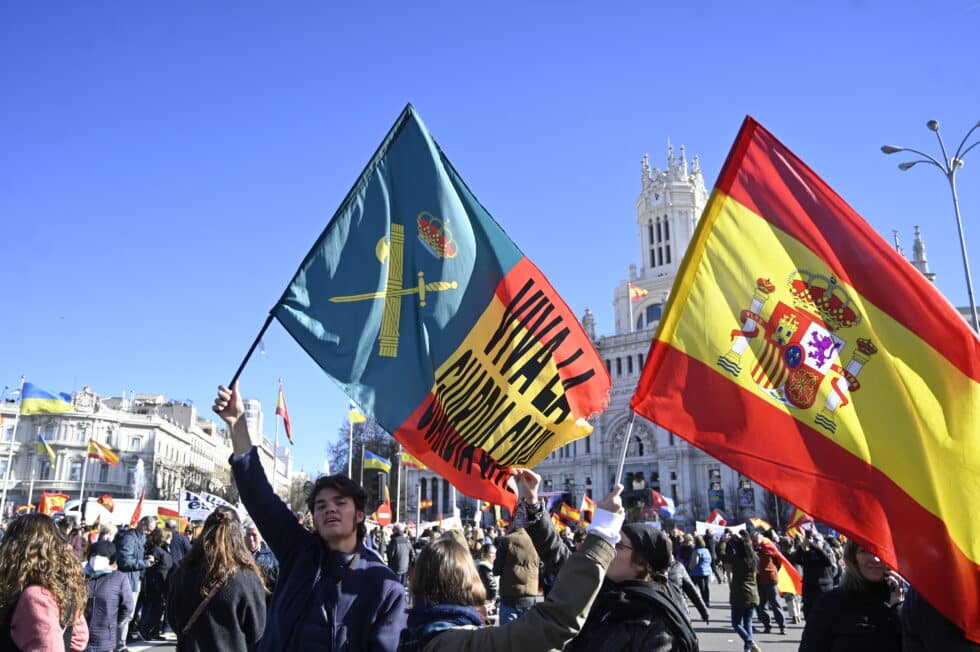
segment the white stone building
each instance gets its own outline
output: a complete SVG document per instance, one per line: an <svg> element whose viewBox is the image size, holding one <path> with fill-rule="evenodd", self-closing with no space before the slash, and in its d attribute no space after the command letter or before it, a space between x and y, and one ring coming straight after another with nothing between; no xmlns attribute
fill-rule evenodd
<svg viewBox="0 0 980 652"><path fill-rule="evenodd" d="M7 506L36 503L42 491L65 493L73 500L79 497L84 469L86 496L110 495L116 498L134 498L138 462L142 460L147 499L175 500L181 487L192 485L207 491L218 491L230 483L228 463L230 448L226 433L213 421L200 418L190 402L168 400L161 394L136 394L120 397L100 397L86 387L72 395L74 410L65 413L16 416L20 405L12 401L0 401L0 491L6 489ZM121 458L116 466L86 457L89 438L112 449ZM289 450L281 449L275 486L284 496L288 489L292 464ZM260 451L271 480L272 443L263 437ZM52 465L48 456L37 452L38 435L43 437L56 455Z"/></svg>
<svg viewBox="0 0 980 652"><path fill-rule="evenodd" d="M641 190L635 206L640 263L630 265L628 278L620 281L613 290L614 334L602 336L595 334L595 316L587 308L581 321L611 373L612 385L609 407L594 421L595 431L588 437L559 448L535 469L542 475L545 491L563 491L565 500L577 508L584 494L600 498L612 484L631 412L629 405L655 331L680 264L708 198L697 155L690 166L682 145L679 159L669 146L666 169L651 168L646 155L641 165ZM677 523L690 528L695 520L704 520L715 506L730 519L767 514L768 493L723 464L669 432L638 416L630 440L624 472L625 503L635 505L648 497L651 488L675 500Z"/></svg>

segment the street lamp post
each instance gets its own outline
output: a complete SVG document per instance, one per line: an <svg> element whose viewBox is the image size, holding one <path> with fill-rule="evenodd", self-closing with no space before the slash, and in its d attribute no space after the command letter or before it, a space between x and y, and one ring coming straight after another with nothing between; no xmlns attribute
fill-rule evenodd
<svg viewBox="0 0 980 652"><path fill-rule="evenodd" d="M980 324L976 307L961 216L958 201L955 179L956 171L963 167L966 154L980 143L980 139L967 146L967 142L972 135L980 126L979 120L966 134L952 157L948 155L947 150L939 130L940 126L938 121L931 120L927 122L927 128L935 133L939 142L942 153L942 162L924 152L910 148L886 145L881 147L881 151L887 155L902 152L910 152L922 157L918 160L903 162L898 165L900 170L905 171L910 169L919 163L928 163L940 169L946 177L950 186L959 238L970 307L970 313L972 325L975 332L980 333Z"/></svg>

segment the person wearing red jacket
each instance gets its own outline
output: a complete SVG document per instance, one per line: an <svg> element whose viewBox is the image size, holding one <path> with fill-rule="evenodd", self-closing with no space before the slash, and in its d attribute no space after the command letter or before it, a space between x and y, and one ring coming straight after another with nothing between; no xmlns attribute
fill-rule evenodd
<svg viewBox="0 0 980 652"><path fill-rule="evenodd" d="M785 634L785 617L779 601L778 587L778 573L782 565L782 561L778 549L774 543L764 536L760 531L755 531L752 536L753 545L758 557L757 583L759 596L759 604L756 610L758 616L764 627L764 633L771 633L771 619L766 610L766 605L772 609L780 634Z"/></svg>

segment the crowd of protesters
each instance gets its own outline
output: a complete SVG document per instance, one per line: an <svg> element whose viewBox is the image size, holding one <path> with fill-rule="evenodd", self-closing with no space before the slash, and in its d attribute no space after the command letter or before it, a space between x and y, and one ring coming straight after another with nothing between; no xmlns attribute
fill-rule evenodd
<svg viewBox="0 0 980 652"><path fill-rule="evenodd" d="M625 523L619 485L597 503L587 528L563 527L552 519L538 497L539 476L527 469L514 472L520 499L509 523L500 526L416 527L399 524L367 532L365 489L344 475L322 476L312 485L305 511L294 512L273 493L250 440L237 388L220 388L214 409L229 425L233 440L232 470L245 508L254 520L243 522L235 510L220 506L202 523L180 532L174 520L160 528L157 517L144 517L132 528L101 527L95 536L39 513L19 516L6 525L0 544L0 650L125 652L133 640L177 639L177 650L390 650L435 652L442 650L696 651L700 647L691 614L709 625L710 583L728 584L731 626L746 651L757 651L755 618L765 633L804 623L800 651L873 651L980 650L869 551L850 541L811 530L795 538L757 530L687 533L647 523ZM803 576L801 595L781 590L780 572L787 563Z"/></svg>

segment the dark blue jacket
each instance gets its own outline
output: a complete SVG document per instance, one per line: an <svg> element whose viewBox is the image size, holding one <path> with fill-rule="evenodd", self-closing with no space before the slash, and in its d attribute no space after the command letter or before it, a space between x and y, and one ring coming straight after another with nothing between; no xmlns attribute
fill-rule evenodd
<svg viewBox="0 0 980 652"><path fill-rule="evenodd" d="M143 572L147 567L145 559L145 548L146 538L144 534L136 528L132 528L120 532L115 539L117 568L128 577L132 591L136 594Z"/></svg>
<svg viewBox="0 0 980 652"><path fill-rule="evenodd" d="M87 566L89 597L85 612L85 617L88 624L89 633L88 650L111 650L116 648L118 622L133 615L135 602L129 579L122 573L115 571L95 573Z"/></svg>
<svg viewBox="0 0 980 652"><path fill-rule="evenodd" d="M170 545L170 553L172 558L174 570L179 567L182 559L191 550L191 544L185 535L177 531L173 531L173 536Z"/></svg>
<svg viewBox="0 0 980 652"><path fill-rule="evenodd" d="M252 447L247 453L229 459L242 502L279 562L279 576L272 598L265 630L259 647L260 651L283 651L300 649L299 633L305 617L318 607L313 601L329 586L330 603L326 605L332 625L332 650L396 650L401 630L405 627L407 619L403 587L377 554L361 546L350 570L327 562L330 552L319 535L302 528L291 511L275 494L262 468L256 447Z"/></svg>

